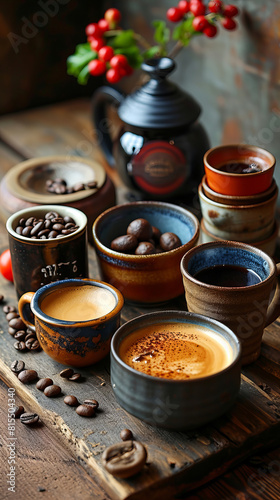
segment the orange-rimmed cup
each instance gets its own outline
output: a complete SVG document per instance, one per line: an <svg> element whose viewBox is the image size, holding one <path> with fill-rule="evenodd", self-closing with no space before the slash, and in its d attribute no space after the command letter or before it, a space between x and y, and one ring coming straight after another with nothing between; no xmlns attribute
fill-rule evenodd
<svg viewBox="0 0 280 500"><path fill-rule="evenodd" d="M222 145L208 150L204 156L204 165L207 182L210 188L216 192L224 195L235 196L248 196L257 194L266 191L271 185L276 161L274 156L266 150L257 146L242 144L231 144L229 145ZM243 164L248 167L245 172L239 173Z"/></svg>

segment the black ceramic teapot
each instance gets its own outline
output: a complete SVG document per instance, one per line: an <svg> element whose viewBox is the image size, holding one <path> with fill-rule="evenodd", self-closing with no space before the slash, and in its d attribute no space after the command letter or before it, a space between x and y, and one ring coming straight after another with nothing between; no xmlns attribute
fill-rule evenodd
<svg viewBox="0 0 280 500"><path fill-rule="evenodd" d="M142 64L142 69L150 75L149 81L130 95L125 96L115 89L110 87L102 87L95 92L93 99L93 117L95 126L98 132L101 146L110 165L117 167L120 177L129 188L142 192L142 198L167 200L178 199L189 201L193 198L203 175L203 155L209 147L208 139L202 125L197 122L201 109L197 102L165 77L175 69L175 64L172 59L165 57L150 60ZM109 123L106 113L108 103L118 105L118 115L124 124L116 140L112 142Z"/></svg>

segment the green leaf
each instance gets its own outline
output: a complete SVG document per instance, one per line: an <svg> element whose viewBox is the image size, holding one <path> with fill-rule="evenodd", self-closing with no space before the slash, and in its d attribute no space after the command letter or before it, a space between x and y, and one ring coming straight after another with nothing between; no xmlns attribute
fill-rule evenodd
<svg viewBox="0 0 280 500"><path fill-rule="evenodd" d="M149 59L154 57L162 54L161 47L157 45L151 47L142 54L143 58L145 59Z"/></svg>
<svg viewBox="0 0 280 500"><path fill-rule="evenodd" d="M120 48L115 50L116 55L117 54L122 54L126 56L130 65L134 68L139 68L143 61L143 56L140 51L138 47L139 46L134 45L133 46L125 48Z"/></svg>
<svg viewBox="0 0 280 500"><path fill-rule="evenodd" d="M201 34L201 33L195 30L193 26L193 22L194 16L192 15L185 20L181 23L177 25L173 32L172 37L174 40L179 41L185 46L189 44L190 40L193 36Z"/></svg>
<svg viewBox="0 0 280 500"><path fill-rule="evenodd" d="M158 20L154 20L156 21L153 21L153 25L155 28L154 36L154 40L161 45L165 46L168 41L169 41L170 37L170 32L169 28L166 27L166 25L165 21Z"/></svg>
<svg viewBox="0 0 280 500"><path fill-rule="evenodd" d="M133 30L125 30L120 33L120 34L115 36L114 38L110 39L110 45L114 48L130 47L131 45L135 45Z"/></svg>
<svg viewBox="0 0 280 500"><path fill-rule="evenodd" d="M97 52L91 49L90 44L86 43L87 44L81 44L76 47L75 53L67 58L67 74L74 76L78 79L78 83L85 85L87 82L89 74L88 71L88 63L92 60L97 58Z"/></svg>

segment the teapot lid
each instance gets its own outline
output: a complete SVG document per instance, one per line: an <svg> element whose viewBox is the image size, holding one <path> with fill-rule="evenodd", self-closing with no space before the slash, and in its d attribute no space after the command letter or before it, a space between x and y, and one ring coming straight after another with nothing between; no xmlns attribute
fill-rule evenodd
<svg viewBox="0 0 280 500"><path fill-rule="evenodd" d="M197 102L189 95L183 91L165 77L174 70L176 66L175 62L171 59L167 57L150 59L142 64L142 69L151 76L150 80L140 88L125 98L119 107L118 112L119 116L126 124L140 128L152 129L150 128L160 129L173 128L187 126L194 122L199 116L201 109Z"/></svg>

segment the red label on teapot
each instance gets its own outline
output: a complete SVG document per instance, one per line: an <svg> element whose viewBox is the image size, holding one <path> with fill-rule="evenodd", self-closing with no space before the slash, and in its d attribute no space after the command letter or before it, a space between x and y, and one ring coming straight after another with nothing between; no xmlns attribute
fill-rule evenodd
<svg viewBox="0 0 280 500"><path fill-rule="evenodd" d="M184 155L180 149L175 146L172 142L158 141L150 141L143 146L138 154L133 157L127 167L129 175L133 176L135 182L139 187L142 190L152 194L161 195L169 194L176 190L182 185L185 180L187 175L186 160Z"/></svg>

